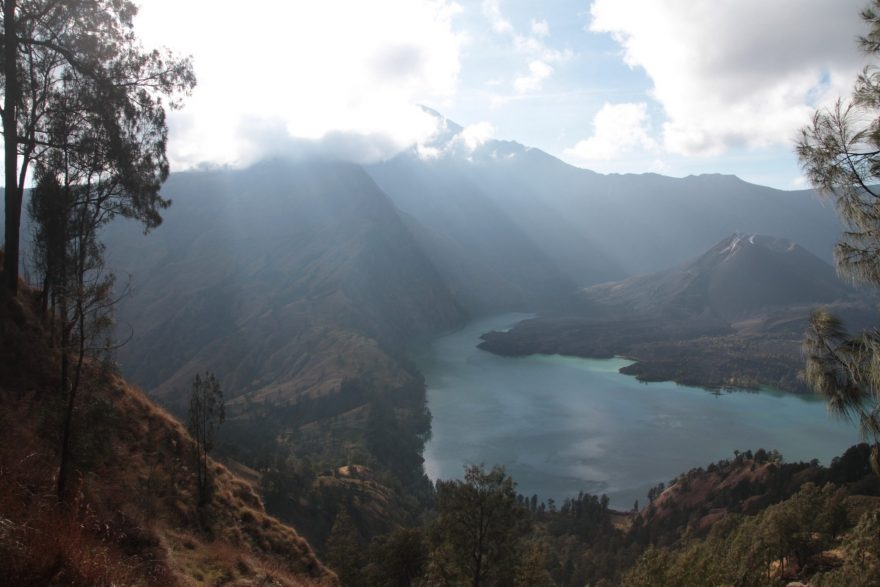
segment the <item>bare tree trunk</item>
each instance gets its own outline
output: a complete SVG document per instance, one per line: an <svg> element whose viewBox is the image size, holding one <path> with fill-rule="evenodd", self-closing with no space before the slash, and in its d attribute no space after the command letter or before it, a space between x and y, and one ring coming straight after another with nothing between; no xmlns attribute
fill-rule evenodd
<svg viewBox="0 0 880 587"><path fill-rule="evenodd" d="M64 279L69 289L69 282L74 281L73 303L75 307L73 319L68 323L69 319L67 309L69 298L65 298L62 310L62 385L67 391L67 403L64 416L58 491L59 499L65 500L72 453L71 446L72 426L76 400L79 390L87 343L86 318L86 287L85 278L88 252L87 247L91 237L83 227L84 219L81 218L77 236L73 240L76 252L73 279ZM74 328L76 335L76 361L73 371L73 377L68 386L69 371L70 333ZM66 261L62 260L62 274L66 275ZM65 290L65 295L70 293Z"/></svg>
<svg viewBox="0 0 880 587"><path fill-rule="evenodd" d="M49 296L50 280L47 274L44 278L41 292L40 297L40 310L42 315L44 319L48 316L49 302Z"/></svg>
<svg viewBox="0 0 880 587"><path fill-rule="evenodd" d="M66 402L62 432L60 461L57 490L59 501L65 501L69 476L70 460L70 442L73 411L75 396L72 389L68 389L69 373L69 328L67 324L67 304L66 293L62 293L60 297L61 339L61 371L60 384L62 395Z"/></svg>
<svg viewBox="0 0 880 587"><path fill-rule="evenodd" d="M207 437L208 415L206 407L205 394L201 391L198 393L202 394L201 429L199 433L199 444L201 453L199 465L200 469L200 499L199 501L200 505L205 505L207 501L207 486L208 482L207 461Z"/></svg>
<svg viewBox="0 0 880 587"><path fill-rule="evenodd" d="M69 477L70 463L72 454L71 447L72 425L76 399L80 385L82 368L84 363L86 338L85 333L84 315L81 300L78 299L78 341L77 358L74 370L73 379L69 386L67 403L65 411L63 435L62 440L61 461L59 475L58 495L60 500L64 500ZM66 345L62 352L62 378L66 378L69 370L68 361L68 353Z"/></svg>
<svg viewBox="0 0 880 587"><path fill-rule="evenodd" d="M18 180L18 140L16 108L21 91L17 75L17 61L16 0L6 0L4 4L4 61L3 72L5 84L5 100L2 116L4 139L5 169L5 247L4 266L5 288L13 295L17 294L18 284L20 224L22 190Z"/></svg>

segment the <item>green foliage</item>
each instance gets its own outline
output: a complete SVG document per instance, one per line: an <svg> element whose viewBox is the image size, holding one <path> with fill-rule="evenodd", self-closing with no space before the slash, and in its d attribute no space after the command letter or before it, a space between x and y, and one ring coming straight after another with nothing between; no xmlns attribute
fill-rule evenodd
<svg viewBox="0 0 880 587"><path fill-rule="evenodd" d="M636 534L627 535L613 525L608 496L598 496L581 493L574 498L566 499L557 513L539 511L535 516L536 522L543 531L542 536L546 565L554 584L568 586L598 585L605 581L614 584L618 582L622 571L634 562L639 551L636 541Z"/></svg>
<svg viewBox="0 0 880 587"><path fill-rule="evenodd" d="M43 287L42 292L44 308L47 303L53 284L62 284L66 280L63 274L64 260L68 253L69 212L73 207L73 191L64 189L56 175L49 173L38 173L35 189L32 191L27 210L33 222L33 253L35 268L43 277Z"/></svg>
<svg viewBox="0 0 880 587"><path fill-rule="evenodd" d="M855 528L845 536L842 547L846 557L846 561L843 566L814 582L817 587L875 587L880 586L880 510L873 510L863 514Z"/></svg>
<svg viewBox="0 0 880 587"><path fill-rule="evenodd" d="M861 435L875 444L872 460L877 463L877 444L880 440L880 339L875 332L866 332L852 338L845 330L840 320L824 310L815 310L812 314L804 345L806 360L805 378L814 390L825 397L831 413L858 424Z"/></svg>
<svg viewBox="0 0 880 587"><path fill-rule="evenodd" d="M514 583L515 587L549 587L555 585L550 573L547 569L548 564L547 559L546 546L539 542L531 542L524 550L521 560L517 568Z"/></svg>
<svg viewBox="0 0 880 587"><path fill-rule="evenodd" d="M877 205L880 194L876 187L880 181L880 68L871 64L858 76L851 100L847 104L839 100L833 108L816 112L811 125L802 129L797 145L799 159L810 181L819 192L834 201L846 228L834 251L838 270L855 282L872 285L880 285L880 209ZM825 396L831 413L858 423L861 435L875 444L872 460L876 472L880 475L880 334L875 330L851 338L837 318L822 310L813 311L804 346L807 357L805 379L815 391ZM860 39L861 48L871 57L880 56L880 19L877 12L880 7L880 0L874 0L861 16L870 27L868 34Z"/></svg>
<svg viewBox="0 0 880 587"><path fill-rule="evenodd" d="M428 547L426 538L423 531L419 528L401 528L393 531L388 535L374 539L370 546L369 553L370 564L363 570L367 585L378 587L408 587L417 583L424 574L428 559Z"/></svg>
<svg viewBox="0 0 880 587"><path fill-rule="evenodd" d="M839 100L833 108L815 112L811 125L803 128L797 146L797 153L811 183L822 193L833 198L847 229L835 250L839 270L855 280L870 284L880 283L880 260L876 228L880 220L880 212L874 204L879 195L875 188L880 178L880 70L873 64L866 67L857 79L851 99L847 104ZM862 12L862 18L870 27L868 34L860 39L861 47L870 58L880 55L880 46L876 43L880 35L880 23L876 11L880 6L879 0L872 0L870 8Z"/></svg>
<svg viewBox="0 0 880 587"><path fill-rule="evenodd" d="M649 547L625 577L624 584L636 586L643 585L774 585L789 572L796 573L810 566L820 553L834 546L838 535L844 527L846 518L842 503L843 494L830 483L821 488L808 482L790 499L769 507L756 516L730 515L714 525L707 537L685 536L672 549Z"/></svg>
<svg viewBox="0 0 880 587"><path fill-rule="evenodd" d="M114 275L105 270L103 245L98 241L97 232L103 212L100 198L96 197L97 187L74 183L78 170L72 168L68 147L46 148L46 161L37 167L37 182L29 208L34 223L35 259L43 277L42 306L45 315L51 306L49 321L57 332L57 342L61 355L59 370L60 395L65 399L63 424L61 428L61 457L58 479L58 495L64 499L74 456L71 441L77 397L86 360L106 358L109 354L112 319Z"/></svg>
<svg viewBox="0 0 880 587"><path fill-rule="evenodd" d="M361 579L362 575L361 570L365 563L358 532L351 517L346 510L341 509L335 519L326 546L326 561L339 577L342 584L347 587L356 587L364 584Z"/></svg>
<svg viewBox="0 0 880 587"><path fill-rule="evenodd" d="M635 587L643 586L648 587L656 585L670 585L668 578L671 556L668 551L656 548L652 546L642 555L634 566L627 574L625 578L625 584Z"/></svg>
<svg viewBox="0 0 880 587"><path fill-rule="evenodd" d="M436 502L437 516L430 529L431 554L428 571L429 581L442 585L513 585L522 548L521 539L527 527L525 510L517 503L514 483L501 466L487 471L481 466L473 465L466 468L463 480L437 481Z"/></svg>
<svg viewBox="0 0 880 587"><path fill-rule="evenodd" d="M308 536L312 544L323 544L330 532L335 515L341 507L348 507L367 541L401 526L413 526L430 506L433 496L433 485L423 471L421 453L430 430L430 415L426 408L424 383L418 379L390 389L381 377L368 374L343 380L338 392L300 398L296 401L280 405L272 401L236 403L235 414L224 426L217 451L225 455L236 449L234 459L261 471L263 494L267 511L289 523ZM340 467L355 465L342 474ZM340 425L323 425L331 420Z"/></svg>
<svg viewBox="0 0 880 587"><path fill-rule="evenodd" d="M378 462L380 467L389 469L404 485L411 485L420 481L423 476L422 459L421 455L430 426L430 414L424 400L419 403L416 399L394 398L378 396L371 401L369 418L366 433L366 447Z"/></svg>

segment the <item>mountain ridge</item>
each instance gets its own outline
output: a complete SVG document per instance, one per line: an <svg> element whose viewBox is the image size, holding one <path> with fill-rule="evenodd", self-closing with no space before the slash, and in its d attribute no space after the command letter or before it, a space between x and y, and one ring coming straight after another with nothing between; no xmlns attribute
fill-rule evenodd
<svg viewBox="0 0 880 587"><path fill-rule="evenodd" d="M521 322L509 331L485 333L480 348L501 355L558 354L601 358L622 355L635 361L620 371L646 381L672 380L682 384L713 388L757 388L768 386L790 391L807 392L799 375L803 363L800 347L812 307L826 305L856 327L872 324L874 299L843 284L829 265L791 241L766 236L733 234L685 264L663 271L582 289L565 311L550 313Z"/></svg>
<svg viewBox="0 0 880 587"><path fill-rule="evenodd" d="M706 249L731 232L771 234L792 240L831 263L831 251L842 229L838 217L810 190L784 191L757 185L732 175L708 174L676 178L655 174L603 174L572 166L541 150L508 141L467 136L467 129L439 116L439 127L462 130L440 133L429 156L414 148L383 162L366 166L367 171L400 208L436 231L444 232L434 217L436 210L469 210L472 203L465 192L473 193L482 206L488 202L503 210L503 218L534 248L551 260L555 269L582 287L659 270L688 260L695 250ZM479 226L491 226L491 219L475 210L469 214L480 219Z"/></svg>
<svg viewBox="0 0 880 587"><path fill-rule="evenodd" d="M723 319L732 320L774 307L802 303L827 303L856 293L838 279L832 267L792 241L754 234L734 233L695 259L671 269L644 276L635 276L623 281L593 286L584 290L583 295L592 303L621 304L640 312L660 311L700 313L707 312Z"/></svg>

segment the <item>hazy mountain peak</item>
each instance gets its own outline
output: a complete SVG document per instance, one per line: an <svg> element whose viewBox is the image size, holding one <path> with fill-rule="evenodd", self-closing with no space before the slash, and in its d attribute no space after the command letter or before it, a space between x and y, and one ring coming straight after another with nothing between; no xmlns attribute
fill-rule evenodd
<svg viewBox="0 0 880 587"><path fill-rule="evenodd" d="M665 309L692 314L710 313L728 320L754 314L768 308L793 305L827 303L845 297L851 292L836 276L832 267L792 241L758 234L734 233L691 261L674 268L613 283L599 285L585 290L588 297L596 301L630 306L644 312L654 312Z"/></svg>
<svg viewBox="0 0 880 587"><path fill-rule="evenodd" d="M437 111L429 107L423 105L419 105L419 108L427 114L433 117L438 121L438 125L456 134L462 131L464 127L449 119Z"/></svg>
<svg viewBox="0 0 880 587"><path fill-rule="evenodd" d="M420 106L423 111L436 119L436 132L426 141L414 146L411 153L421 160L425 161L442 159L470 163L484 163L510 161L519 155L533 149L514 141L504 141L493 138L491 125L485 123L463 126L447 118L435 110L425 106Z"/></svg>

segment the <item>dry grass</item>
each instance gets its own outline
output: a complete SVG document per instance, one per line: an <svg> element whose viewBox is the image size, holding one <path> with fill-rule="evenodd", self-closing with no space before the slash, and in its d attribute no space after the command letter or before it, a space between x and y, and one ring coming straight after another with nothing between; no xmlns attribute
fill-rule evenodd
<svg viewBox="0 0 880 587"><path fill-rule="evenodd" d="M116 521L102 518L80 494L73 502L63 506L58 503L55 493L54 478L46 472L54 470L54 454L31 429L16 426L16 422L28 421L27 402L17 403L5 403L0 425L4 431L21 430L12 443L5 433L0 449L0 584L8 585L175 585L174 577L165 562L151 546L158 544L158 537L146 531L135 532Z"/></svg>
<svg viewBox="0 0 880 587"><path fill-rule="evenodd" d="M336 584L335 576L321 564L310 547L293 529L268 516L252 486L220 464L212 463L215 491L208 507L197 507L196 485L190 461L194 446L183 425L119 377L101 377L91 369L81 390L80 406L100 406L101 426L81 426L79 434L93 442L88 466L77 469L74 503L61 507L54 494L57 465L57 427L58 394L52 379L55 358L33 309L33 294L25 292L15 300L0 300L0 456L0 585L313 585Z"/></svg>

